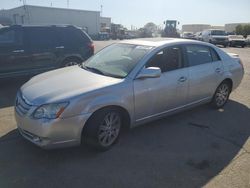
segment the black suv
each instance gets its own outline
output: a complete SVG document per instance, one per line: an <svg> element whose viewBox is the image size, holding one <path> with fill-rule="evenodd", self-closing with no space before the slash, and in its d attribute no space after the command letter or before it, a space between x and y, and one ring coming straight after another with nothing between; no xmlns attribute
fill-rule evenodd
<svg viewBox="0 0 250 188"><path fill-rule="evenodd" d="M73 26L21 26L17 25L15 26L5 27L0 29L0 78L31 74L36 74L61 67L79 64L94 54L94 46L92 40L85 32L78 28Z"/></svg>

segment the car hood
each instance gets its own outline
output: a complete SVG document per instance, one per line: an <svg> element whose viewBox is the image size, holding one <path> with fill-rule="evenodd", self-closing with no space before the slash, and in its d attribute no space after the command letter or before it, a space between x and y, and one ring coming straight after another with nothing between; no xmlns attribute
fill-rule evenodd
<svg viewBox="0 0 250 188"><path fill-rule="evenodd" d="M245 42L245 39L228 39L231 41L238 41Z"/></svg>
<svg viewBox="0 0 250 188"><path fill-rule="evenodd" d="M21 87L21 91L23 95L27 100L29 102L34 105L38 105L65 100L71 97L77 96L92 91L119 83L124 80L105 76L90 72L81 68L78 66L71 66L73 67L64 68L52 71L35 76Z"/></svg>
<svg viewBox="0 0 250 188"><path fill-rule="evenodd" d="M228 36L218 35L212 35L212 38L217 39L228 39Z"/></svg>

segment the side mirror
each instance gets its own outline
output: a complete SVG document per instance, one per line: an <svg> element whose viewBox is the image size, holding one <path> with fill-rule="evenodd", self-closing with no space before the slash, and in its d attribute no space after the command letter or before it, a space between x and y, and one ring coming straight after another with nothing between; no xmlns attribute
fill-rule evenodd
<svg viewBox="0 0 250 188"><path fill-rule="evenodd" d="M139 74L138 73L137 79L152 78L157 78L161 76L161 69L157 67L150 67L146 68L143 68Z"/></svg>

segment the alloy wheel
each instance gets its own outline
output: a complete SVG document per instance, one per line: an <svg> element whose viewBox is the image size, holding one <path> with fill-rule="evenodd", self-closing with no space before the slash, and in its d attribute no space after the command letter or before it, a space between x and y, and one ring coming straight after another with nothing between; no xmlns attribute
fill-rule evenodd
<svg viewBox="0 0 250 188"><path fill-rule="evenodd" d="M107 114L102 122L102 123L99 128L98 134L98 138L99 142L102 146L107 147L113 144L119 135L121 127L121 119L119 114L115 112L111 112Z"/></svg>
<svg viewBox="0 0 250 188"><path fill-rule="evenodd" d="M228 85L229 84L222 84L218 89L215 95L215 98L216 104L219 108L220 107L224 105L228 99L230 93L230 89Z"/></svg>
<svg viewBox="0 0 250 188"><path fill-rule="evenodd" d="M77 65L79 64L76 62L71 61L73 62L69 62L65 64L65 67Z"/></svg>

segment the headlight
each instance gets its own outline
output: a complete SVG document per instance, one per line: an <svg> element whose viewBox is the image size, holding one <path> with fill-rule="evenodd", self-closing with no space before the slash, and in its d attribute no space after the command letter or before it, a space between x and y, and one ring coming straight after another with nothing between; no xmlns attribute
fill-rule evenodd
<svg viewBox="0 0 250 188"><path fill-rule="evenodd" d="M33 117L36 119L55 119L59 117L63 112L68 105L70 103L66 102L64 102L62 103L46 104L41 106L37 108L33 114Z"/></svg>

